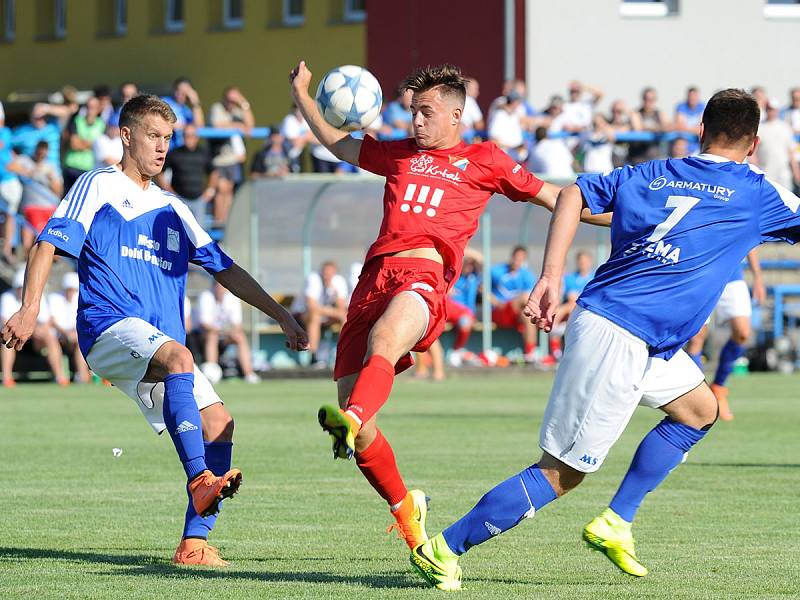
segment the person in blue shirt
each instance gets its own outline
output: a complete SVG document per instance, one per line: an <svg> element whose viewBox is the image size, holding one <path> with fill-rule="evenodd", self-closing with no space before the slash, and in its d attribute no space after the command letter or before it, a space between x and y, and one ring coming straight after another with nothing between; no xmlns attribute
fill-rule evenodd
<svg viewBox="0 0 800 600"><path fill-rule="evenodd" d="M306 349L308 337L291 315L270 297L250 275L230 259L198 224L183 201L157 187L151 180L162 170L176 117L167 104L155 96L142 95L125 103L119 119L124 152L120 165L97 169L81 175L48 222L29 255L21 307L7 322L0 333L4 345L19 350L30 337L35 326L42 294L56 252L77 259L79 286L77 329L79 347L91 369L133 399L157 434L167 429L186 473L188 499L183 536L172 562L220 567L227 564L207 541L222 499L234 495L241 481L241 471L231 468L233 421L208 380L197 368L185 344L184 293L189 262L201 266L237 296L278 321L292 349Z"/></svg>
<svg viewBox="0 0 800 600"><path fill-rule="evenodd" d="M48 105L43 103L36 103L31 111L29 123L23 124L14 129L11 143L20 153L30 157L34 154L37 143L43 140L47 142L49 147L48 160L60 169L60 156L61 130L57 123L48 121Z"/></svg>
<svg viewBox="0 0 800 600"><path fill-rule="evenodd" d="M763 304L766 294L756 248L748 253L747 257L753 277L752 299L740 265L728 280L717 304L714 316L717 323L728 326L730 330L730 337L720 350L714 378L710 388L719 402L719 418L724 421L729 421L735 418L730 408L728 395L729 391L726 385L727 379L732 372L736 361L745 353L747 343L751 335L752 303ZM699 368L703 369L702 358L703 348L707 335L710 318L696 335L687 342L686 351Z"/></svg>
<svg viewBox="0 0 800 600"><path fill-rule="evenodd" d="M5 260L11 265L15 260L12 244L16 229L16 217L23 193L23 187L15 167L15 156L12 146L12 134L10 129L5 126L4 115L0 115L0 208L4 215L4 235L2 253Z"/></svg>
<svg viewBox="0 0 800 600"><path fill-rule="evenodd" d="M391 128L391 132L382 136L386 139L403 139L410 136L412 132L412 117L410 108L411 106L412 93L408 90L400 90L396 99L388 104L382 115L384 127Z"/></svg>
<svg viewBox="0 0 800 600"><path fill-rule="evenodd" d="M556 312L555 325L550 334L550 354L556 360L560 360L562 353L562 346L561 342L567 320L577 306L578 297L594 275L593 261L590 253L585 250L580 250L575 255L576 271L564 275L563 290L563 300Z"/></svg>
<svg viewBox="0 0 800 600"><path fill-rule="evenodd" d="M198 93L193 87L189 79L182 77L173 81L173 95L160 98L169 105L176 117L173 129L173 137L170 145L170 149L183 146L183 130L187 124L192 124L199 128L205 125L204 116Z"/></svg>
<svg viewBox="0 0 800 600"><path fill-rule="evenodd" d="M700 136L703 153L698 156L649 162L599 175L584 175L560 193L550 225L542 272L525 308L525 314L546 332L552 328L555 311L561 300L560 289L565 258L576 231L582 209L588 208L592 214L611 213L611 255L582 293L567 327L567 343L541 427L540 444L544 452L539 461L489 490L466 516L412 551L411 562L430 584L446 589L460 588L459 556L488 539L509 530L579 484L588 473L598 470L639 404L663 410L667 417L644 437L610 506L584 528L583 538L625 572L638 577L648 574L635 552L630 526L643 499L665 479L689 450L705 436L717 418L717 402L698 367L681 348L710 315L727 282L749 251L764 241L800 241L800 199L743 161L758 147L759 108L754 98L744 90L726 89L715 94L705 108Z"/></svg>
<svg viewBox="0 0 800 600"><path fill-rule="evenodd" d="M476 358L465 349L470 336L475 319L477 297L481 283L480 264L482 260L481 254L467 247L460 276L448 294L446 306L447 322L453 326L455 337L449 358L451 366L460 366L466 360L472 360Z"/></svg>
<svg viewBox="0 0 800 600"><path fill-rule="evenodd" d="M687 96L685 101L678 104L675 110L674 127L676 131L690 135L692 139L688 139L688 150L690 154L696 154L700 148L700 144L693 139L699 133L699 129L705 105L700 98L700 93L697 87L692 86L687 89Z"/></svg>
<svg viewBox="0 0 800 600"><path fill-rule="evenodd" d="M535 353L536 347L537 331L535 325L522 314L522 310L536 281L535 274L527 267L528 253L524 246L516 246L512 250L509 262L498 264L491 268L491 292L490 299L492 306L492 320L499 328L509 328L518 330L522 335L524 347L524 357L526 362L533 362L537 359Z"/></svg>

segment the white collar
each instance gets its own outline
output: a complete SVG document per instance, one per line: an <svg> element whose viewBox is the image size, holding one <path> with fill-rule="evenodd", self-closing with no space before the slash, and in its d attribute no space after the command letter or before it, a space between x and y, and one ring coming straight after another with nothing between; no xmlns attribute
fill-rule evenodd
<svg viewBox="0 0 800 600"><path fill-rule="evenodd" d="M703 153L699 155L698 154L697 158L717 163L731 162L735 162L738 164L743 164L725 157L709 153Z"/></svg>

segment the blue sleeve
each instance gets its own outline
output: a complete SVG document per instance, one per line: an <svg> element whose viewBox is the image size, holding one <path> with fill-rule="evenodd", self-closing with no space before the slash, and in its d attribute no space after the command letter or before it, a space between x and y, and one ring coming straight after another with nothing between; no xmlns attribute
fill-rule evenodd
<svg viewBox="0 0 800 600"><path fill-rule="evenodd" d="M498 286L499 281L503 274L503 269L504 265L496 265L492 267L490 272L491 284L491 292L496 293Z"/></svg>
<svg viewBox="0 0 800 600"><path fill-rule="evenodd" d="M635 170L628 165L615 169L605 174L583 174L578 177L576 183L580 189L584 200L593 215L612 211L617 190L635 174Z"/></svg>
<svg viewBox="0 0 800 600"><path fill-rule="evenodd" d="M800 206L800 199L787 189L771 181L764 177L762 183L762 189L759 226L762 241L785 241L793 244L800 241L800 215L797 210Z"/></svg>
<svg viewBox="0 0 800 600"><path fill-rule="evenodd" d="M219 246L216 242L212 242L198 248L196 248L193 244L189 243L189 258L190 262L203 268L209 273L214 274L227 269L233 265L233 261Z"/></svg>
<svg viewBox="0 0 800 600"><path fill-rule="evenodd" d="M524 278L523 280L527 291L530 292L534 287L536 282L536 278L533 272L529 269L524 269Z"/></svg>

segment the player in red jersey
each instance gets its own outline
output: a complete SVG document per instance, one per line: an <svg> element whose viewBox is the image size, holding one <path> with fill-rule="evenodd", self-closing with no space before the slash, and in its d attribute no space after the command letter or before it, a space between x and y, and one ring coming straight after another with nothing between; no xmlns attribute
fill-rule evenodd
<svg viewBox="0 0 800 600"><path fill-rule="evenodd" d="M290 74L293 98L318 140L340 159L386 178L383 219L377 240L370 247L339 338L334 376L338 386L339 408L324 405L319 412L320 425L333 437L334 458L355 458L359 468L376 491L388 502L400 534L411 548L427 539L424 529L426 498L420 490L408 491L398 470L391 447L376 425L375 415L389 397L395 375L411 366L410 351L425 351L442 331L445 321L445 301L448 289L458 278L465 246L477 228L479 218L492 194L503 194L513 200L532 202L552 209L559 189L536 178L492 143L465 144L461 139L459 125L465 98L465 81L457 68L449 65L421 69L409 76L402 87L413 92L412 106L414 138L380 143L367 135L360 141L326 123L308 92L311 74L303 61Z"/></svg>

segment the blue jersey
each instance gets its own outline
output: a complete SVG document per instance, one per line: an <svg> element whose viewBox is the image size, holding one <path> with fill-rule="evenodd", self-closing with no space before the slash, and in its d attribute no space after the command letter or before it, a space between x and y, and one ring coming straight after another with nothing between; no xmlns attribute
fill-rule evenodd
<svg viewBox="0 0 800 600"><path fill-rule="evenodd" d="M784 240L793 243L800 239L800 198L770 180L757 168L708 154L693 157L649 162L633 167L622 167L604 175L586 175L578 178L577 183L592 214L613 211L611 230L611 257L599 269L578 300L580 305L607 318L636 335L649 345L651 356L670 357L701 328L717 302L725 285L750 250L764 241Z"/></svg>
<svg viewBox="0 0 800 600"><path fill-rule="evenodd" d="M491 270L491 279L492 293L496 298L502 302L507 302L522 294L529 294L535 285L535 275L528 269L524 267L512 272L508 263L504 263L493 266Z"/></svg>
<svg viewBox="0 0 800 600"><path fill-rule="evenodd" d="M146 321L181 343L185 342L184 297L186 276L190 262L201 266L212 274L229 268L233 263L199 226L186 205L174 196L165 192L152 183L145 191L118 169L109 167L91 171L80 176L48 222L37 240L52 243L59 252L77 258L80 282L77 327L80 348L85 357L102 332L124 318L135 317Z"/></svg>
<svg viewBox="0 0 800 600"><path fill-rule="evenodd" d="M473 272L466 274L462 273L454 285L450 293L452 298L456 301L470 309L474 313L476 310L477 295L481 282L481 278L479 274Z"/></svg>

